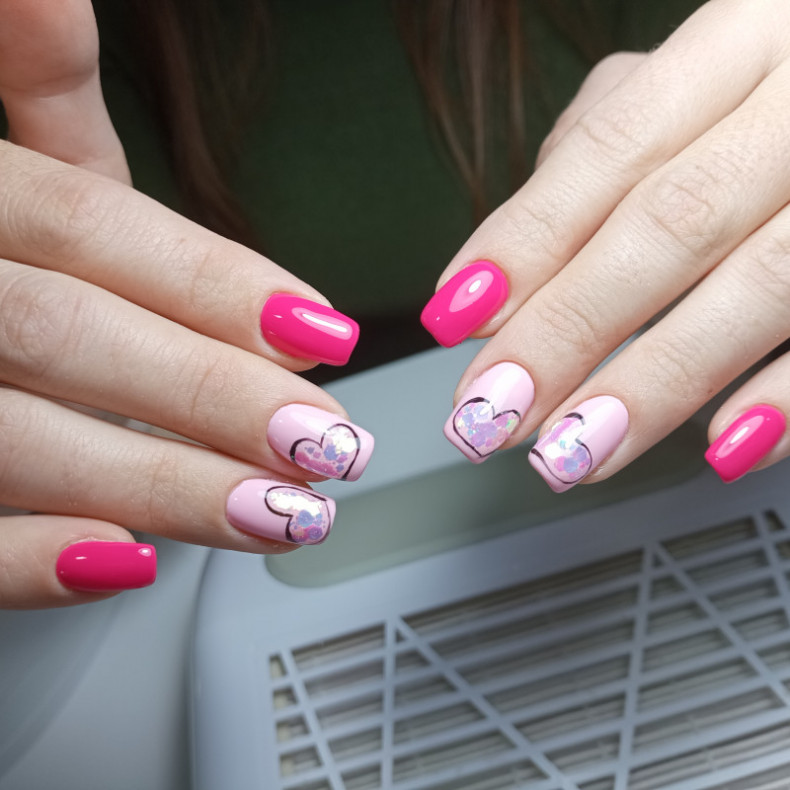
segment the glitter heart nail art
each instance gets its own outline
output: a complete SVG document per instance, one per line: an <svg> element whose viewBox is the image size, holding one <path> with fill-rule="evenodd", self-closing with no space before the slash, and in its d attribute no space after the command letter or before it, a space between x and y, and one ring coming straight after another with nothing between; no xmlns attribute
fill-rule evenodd
<svg viewBox="0 0 790 790"><path fill-rule="evenodd" d="M461 405L447 419L444 428L445 437L474 463L481 463L503 445L516 430L530 407L534 396L534 384L528 372L518 364L503 361L493 366L479 376L465 392L460 401Z"/></svg>
<svg viewBox="0 0 790 790"><path fill-rule="evenodd" d="M457 410L453 420L453 428L462 441L475 453L482 458L491 454L505 442L517 427L521 419L519 412L512 410L496 413L494 405L484 397L470 399Z"/></svg>
<svg viewBox="0 0 790 790"><path fill-rule="evenodd" d="M264 497L265 504L272 513L289 518L285 527L285 538L293 543L304 544L316 544L321 542L328 536L332 522L325 498L298 488L289 486L275 486L266 491Z"/></svg>
<svg viewBox="0 0 790 790"><path fill-rule="evenodd" d="M571 488L611 455L623 439L628 429L629 420L627 408L620 400L612 396L598 396L582 402L577 408L560 419L536 444L529 456L530 463L554 491L561 492Z"/></svg>
<svg viewBox="0 0 790 790"><path fill-rule="evenodd" d="M571 413L555 424L551 430L531 452L541 459L548 472L565 484L575 483L587 474L592 466L592 458L589 448L580 440L585 424L582 416L577 413Z"/></svg>
<svg viewBox="0 0 790 790"><path fill-rule="evenodd" d="M339 422L325 431L319 442L306 438L301 439L293 444L290 455L293 462L305 469L335 479L345 479L351 471L360 449L360 439L351 427Z"/></svg>
<svg viewBox="0 0 790 790"><path fill-rule="evenodd" d="M315 474L334 479L353 481L360 477L371 457L375 441L371 434L358 426L343 420L339 415L305 404L289 404L277 410L271 419L267 431L267 438L271 447L282 456L304 469Z"/></svg>

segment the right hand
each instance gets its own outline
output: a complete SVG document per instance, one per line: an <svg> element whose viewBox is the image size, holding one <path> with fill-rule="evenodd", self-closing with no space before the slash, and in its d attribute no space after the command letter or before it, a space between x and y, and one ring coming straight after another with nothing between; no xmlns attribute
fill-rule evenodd
<svg viewBox="0 0 790 790"><path fill-rule="evenodd" d="M65 605L103 598L117 590L107 569L119 559L125 586L137 586L156 558L134 554L132 529L208 546L262 553L283 551L322 538L335 509L327 498L293 490L304 481L344 475L323 456L323 431L347 419L336 400L293 373L315 363L283 352L265 340L260 327L262 309L273 294L292 294L326 306L322 296L270 261L187 220L130 188L124 155L105 110L98 81L97 36L90 3L85 0L0 0L0 94L9 119L10 141L0 141L0 387L0 503L35 513L0 519L0 607L26 608ZM128 429L70 407L61 401L104 410L160 428L160 435ZM364 445L350 455L354 479L366 462L373 439L351 426L333 438L349 442L352 431ZM292 438L309 451L302 468L291 460ZM278 411L287 404L306 404L323 412L300 408ZM297 519L313 520L313 533L298 526Z"/></svg>

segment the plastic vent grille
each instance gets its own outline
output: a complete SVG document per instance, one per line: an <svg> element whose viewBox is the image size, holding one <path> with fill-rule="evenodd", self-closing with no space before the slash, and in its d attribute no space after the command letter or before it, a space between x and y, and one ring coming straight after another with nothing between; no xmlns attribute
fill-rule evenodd
<svg viewBox="0 0 790 790"><path fill-rule="evenodd" d="M396 617L370 628L269 656L281 790L506 790L776 790L790 787L790 626L789 615L790 533L772 512L687 535L681 539L651 544L638 551L442 607Z"/></svg>

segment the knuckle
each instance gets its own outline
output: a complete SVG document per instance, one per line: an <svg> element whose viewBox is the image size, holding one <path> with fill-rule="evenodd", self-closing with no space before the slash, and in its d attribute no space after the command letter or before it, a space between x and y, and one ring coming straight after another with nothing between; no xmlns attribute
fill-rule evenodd
<svg viewBox="0 0 790 790"><path fill-rule="evenodd" d="M772 233L768 232L757 240L752 255L752 265L748 271L744 271L745 285L759 289L760 303L777 301L782 315L786 312L787 301L790 296L790 235L783 233Z"/></svg>
<svg viewBox="0 0 790 790"><path fill-rule="evenodd" d="M563 221L558 195L542 195L540 204L531 200L514 198L503 204L491 217L499 243L503 243L515 260L522 259L525 247L535 250L537 257L547 257L553 259L563 255L571 240L568 223Z"/></svg>
<svg viewBox="0 0 790 790"><path fill-rule="evenodd" d="M654 125L652 119L648 118L642 106L635 102L619 102L594 108L581 116L569 134L573 135L574 142L590 155L599 161L615 163L618 167L627 166L637 166L648 155L653 146L650 130Z"/></svg>
<svg viewBox="0 0 790 790"><path fill-rule="evenodd" d="M2 367L24 376L25 380L41 378L54 363L68 358L78 345L90 309L84 299L65 276L20 267L18 272L6 272L0 280L0 343L4 346Z"/></svg>
<svg viewBox="0 0 790 790"><path fill-rule="evenodd" d="M240 380L239 371L234 369L233 363L223 354L209 354L206 349L200 348L190 353L183 366L175 389L183 394L178 408L179 420L192 431L213 433L227 429L228 414L227 403L234 402L237 408L243 408L237 387L232 384Z"/></svg>
<svg viewBox="0 0 790 790"><path fill-rule="evenodd" d="M541 335L540 344L552 348L556 354L559 346L563 347L562 357L568 356L576 360L583 367L594 363L597 358L598 352L607 340L599 326L598 317L600 310L593 295L579 293L554 294L540 304L538 325Z"/></svg>
<svg viewBox="0 0 790 790"><path fill-rule="evenodd" d="M42 427L35 406L36 400L25 393L6 387L0 387L0 503L19 505L15 498L18 491L18 467L19 453L24 443L32 441L34 437L42 433Z"/></svg>
<svg viewBox="0 0 790 790"><path fill-rule="evenodd" d="M38 172L27 179L24 190L17 190L13 196L6 196L5 212L8 226L28 251L43 257L44 261L55 259L62 265L73 259L86 244L99 238L113 226L109 216L117 209L107 182L77 167L63 170Z"/></svg>
<svg viewBox="0 0 790 790"><path fill-rule="evenodd" d="M726 229L730 221L730 202L725 193L725 184L731 180L719 166L708 167L697 161L690 167L669 170L647 180L637 191L632 209L636 212L637 220L647 223L649 235L655 236L658 231L662 244L668 238L672 244L681 247L696 259L707 259L721 246Z"/></svg>
<svg viewBox="0 0 790 790"><path fill-rule="evenodd" d="M642 383L649 392L667 392L680 402L694 404L706 401L715 395L715 389L710 380L709 362L710 355L703 346L702 340L692 332L676 329L671 336L652 337L647 352L646 363L643 367L645 379Z"/></svg>

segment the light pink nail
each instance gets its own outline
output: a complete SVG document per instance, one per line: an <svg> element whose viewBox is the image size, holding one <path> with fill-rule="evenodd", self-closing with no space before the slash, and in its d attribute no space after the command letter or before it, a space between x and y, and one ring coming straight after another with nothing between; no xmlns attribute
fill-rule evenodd
<svg viewBox="0 0 790 790"><path fill-rule="evenodd" d="M440 288L423 309L421 316L422 324L442 346L449 347L461 342L495 315L509 297L507 280L501 269L491 262L480 260L463 268Z"/></svg>
<svg viewBox="0 0 790 790"><path fill-rule="evenodd" d="M705 457L724 482L730 483L744 475L772 450L786 430L786 420L782 412L772 406L760 405L749 410L736 419L707 450Z"/></svg>
<svg viewBox="0 0 790 790"><path fill-rule="evenodd" d="M279 409L270 420L267 435L270 446L282 456L308 471L334 479L354 481L360 477L370 459L374 446L374 437L368 432L336 414L306 404L290 404Z"/></svg>
<svg viewBox="0 0 790 790"><path fill-rule="evenodd" d="M444 427L444 433L448 440L476 464L483 461L505 443L516 429L531 405L534 397L534 384L528 372L520 366L511 362L504 362L493 366L476 379L463 395L456 410L448 419Z"/></svg>
<svg viewBox="0 0 790 790"><path fill-rule="evenodd" d="M242 482L231 492L226 505L226 515L230 524L245 532L274 540L302 544L320 544L329 534L336 511L335 501L313 491L288 484L264 479L250 479Z"/></svg>
<svg viewBox="0 0 790 790"><path fill-rule="evenodd" d="M261 316L261 328L264 338L272 345L288 354L333 365L343 365L347 363L359 337L359 325L347 316L329 307L304 298L286 294L273 294L265 303Z"/></svg>
<svg viewBox="0 0 790 790"><path fill-rule="evenodd" d="M554 425L536 444L530 453L529 460L532 465L555 492L562 492L572 487L587 475L612 453L624 438L629 422L627 409L621 401L611 396L598 396L584 402Z"/></svg>

